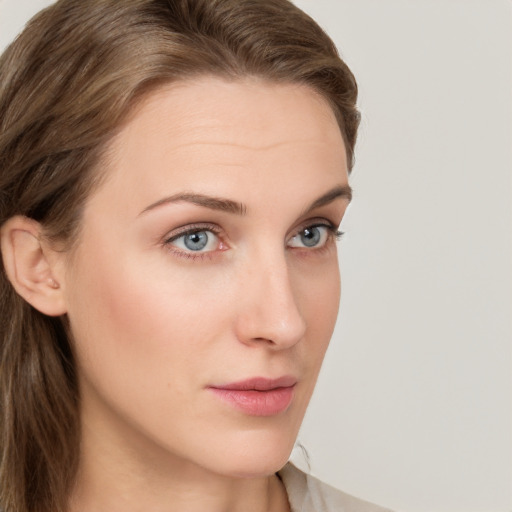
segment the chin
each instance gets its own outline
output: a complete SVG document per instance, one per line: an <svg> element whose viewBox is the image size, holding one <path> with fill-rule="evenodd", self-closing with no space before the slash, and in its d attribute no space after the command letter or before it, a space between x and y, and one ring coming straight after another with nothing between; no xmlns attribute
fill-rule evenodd
<svg viewBox="0 0 512 512"><path fill-rule="evenodd" d="M296 433L291 434L283 432L271 432L254 431L235 434L228 443L227 447L214 455L218 473L240 478L255 478L267 476L275 473L281 469L287 462L295 443Z"/></svg>
<svg viewBox="0 0 512 512"><path fill-rule="evenodd" d="M262 478L274 474L283 468L283 467L288 461L291 451L284 456L276 456L274 453L272 456L265 458L260 455L257 457L246 456L237 461L234 461L229 467L225 467L219 474L236 478Z"/></svg>

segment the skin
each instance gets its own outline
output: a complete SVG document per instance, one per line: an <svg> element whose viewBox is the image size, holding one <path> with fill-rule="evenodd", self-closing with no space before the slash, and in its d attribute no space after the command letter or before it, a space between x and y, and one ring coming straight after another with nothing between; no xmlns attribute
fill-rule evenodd
<svg viewBox="0 0 512 512"><path fill-rule="evenodd" d="M333 113L327 103L311 89L299 85L271 84L253 79L229 82L204 76L194 81L167 86L152 94L139 106L112 142L102 169L108 177L86 202L80 238L72 254L53 255L53 274L74 338L81 394L82 440L81 466L71 508L75 511L205 511L217 512L289 510L284 489L275 474L287 461L307 407L338 313L340 286L335 236L326 227L317 228L323 240L313 247L303 246L303 229L320 224L338 227L348 203L348 177L345 147ZM276 378L286 375L297 379L292 402L286 410L264 418L247 414L219 399L208 387L256 377ZM209 231L210 242L200 253L188 250L179 234L190 227ZM191 194L232 200L223 211L213 207L214 203L200 204ZM185 200L167 200L186 192ZM322 196L325 204L310 208Z"/></svg>

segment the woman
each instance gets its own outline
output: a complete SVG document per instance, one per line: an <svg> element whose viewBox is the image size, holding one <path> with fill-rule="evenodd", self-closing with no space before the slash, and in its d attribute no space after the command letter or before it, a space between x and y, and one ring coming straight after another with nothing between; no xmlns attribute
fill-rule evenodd
<svg viewBox="0 0 512 512"><path fill-rule="evenodd" d="M3 268L1 286L1 504L4 511L217 511L382 510L331 489L286 464L315 383L338 310L339 280L335 242L339 223L350 200L348 180L359 117L355 105L357 90L354 79L327 36L312 20L286 0L94 0L62 0L36 16L0 60L0 219Z"/></svg>

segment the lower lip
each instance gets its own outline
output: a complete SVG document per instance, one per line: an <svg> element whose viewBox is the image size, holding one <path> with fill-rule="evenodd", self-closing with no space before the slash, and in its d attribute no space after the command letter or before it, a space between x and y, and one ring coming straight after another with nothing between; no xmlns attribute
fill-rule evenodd
<svg viewBox="0 0 512 512"><path fill-rule="evenodd" d="M239 390L215 388L209 388L217 397L239 410L249 415L256 416L273 416L284 412L290 405L294 396L294 386L282 387L263 391L253 390Z"/></svg>

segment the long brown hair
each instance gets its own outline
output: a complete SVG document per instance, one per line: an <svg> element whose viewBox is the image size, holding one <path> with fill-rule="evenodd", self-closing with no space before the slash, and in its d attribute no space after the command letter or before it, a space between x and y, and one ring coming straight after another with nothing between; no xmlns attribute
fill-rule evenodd
<svg viewBox="0 0 512 512"><path fill-rule="evenodd" d="M230 80L250 75L271 81L306 84L318 91L332 106L342 132L351 168L359 118L356 108L357 85L351 72L339 56L332 41L314 21L286 0L62 0L38 14L0 58L0 226L11 217L19 214L39 221L50 238L69 244L76 240L83 203L101 176L102 152L136 100L162 84L202 74L213 74ZM79 398L75 365L65 317L53 318L38 312L16 294L1 266L0 279L0 506L4 512L64 512L77 470L80 437Z"/></svg>

